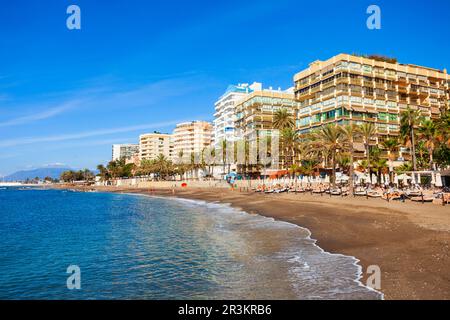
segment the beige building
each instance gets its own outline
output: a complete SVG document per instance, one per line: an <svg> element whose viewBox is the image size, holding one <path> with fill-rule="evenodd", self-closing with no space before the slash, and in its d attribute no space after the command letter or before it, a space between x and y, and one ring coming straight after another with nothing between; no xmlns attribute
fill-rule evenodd
<svg viewBox="0 0 450 320"><path fill-rule="evenodd" d="M249 94L243 99L238 102L235 109L236 115L235 125L238 132L242 135L247 138L253 139L261 135L271 134L272 130L274 129L273 122L275 112L281 109L286 109L294 117L296 113L298 104L295 100L295 97L292 88L284 91L280 89L276 90L270 89L262 89L256 90Z"/></svg>
<svg viewBox="0 0 450 320"><path fill-rule="evenodd" d="M310 64L309 68L295 75L295 95L299 105L297 120L297 128L301 134L323 125L330 123L346 124L351 123L361 124L365 122L371 122L375 124L378 133L374 143L378 143L387 137L399 135L400 125L400 114L408 108L420 110L424 117L435 118L440 117L440 112L448 103L449 98L450 76L445 71L413 65L397 63L395 60L374 56L370 58L344 54L340 54L325 61L316 61Z"/></svg>
<svg viewBox="0 0 450 320"><path fill-rule="evenodd" d="M203 152L204 148L210 146L212 141L213 135L213 127L211 123L203 121L191 121L193 122L188 122L177 124L173 132L173 139L174 147L173 154L175 158L179 157L182 152L184 158L185 157L193 153L197 154L201 154Z"/></svg>
<svg viewBox="0 0 450 320"><path fill-rule="evenodd" d="M160 132L151 133L140 135L139 144L139 150L140 160L152 160L157 158L160 154L164 155L167 159L172 159L173 153L173 142L172 135L168 134L158 133Z"/></svg>
<svg viewBox="0 0 450 320"><path fill-rule="evenodd" d="M123 159L127 160L127 161L132 158L137 154L139 154L139 145L137 144L113 144L112 147L112 159L113 161Z"/></svg>
<svg viewBox="0 0 450 320"><path fill-rule="evenodd" d="M272 88L264 89L261 88L249 94L236 104L235 113L236 111L236 120L235 125L237 134L244 139L256 142L258 138L265 136L272 136L274 128L273 122L275 113L281 109L285 109L295 118L298 108L298 103L295 98L293 87L283 91L282 89L274 90ZM284 167L285 158L281 149L279 163ZM293 159L289 158L289 163L292 163Z"/></svg>

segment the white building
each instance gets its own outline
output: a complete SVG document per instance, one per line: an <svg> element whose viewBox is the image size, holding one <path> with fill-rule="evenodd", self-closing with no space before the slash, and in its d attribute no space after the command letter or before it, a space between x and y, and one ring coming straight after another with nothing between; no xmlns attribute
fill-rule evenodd
<svg viewBox="0 0 450 320"><path fill-rule="evenodd" d="M230 85L224 93L215 104L214 125L214 144L219 145L223 140L230 141L235 141L235 123L236 119L235 110L235 106L238 101L242 99L251 92L261 90L263 84L254 82L252 85L246 84Z"/></svg>
<svg viewBox="0 0 450 320"><path fill-rule="evenodd" d="M171 160L173 155L173 138L171 134L166 134L155 132L151 133L140 135L139 142L139 156L140 160L152 160L157 158L160 154L164 155L167 159Z"/></svg>
<svg viewBox="0 0 450 320"><path fill-rule="evenodd" d="M183 158L191 155L192 153L197 154L201 154L206 147L210 146L212 141L213 135L213 131L212 124L208 122L202 121L191 121L193 122L188 122L177 124L175 129L173 133L173 139L174 147L173 154L175 158L180 157L180 154L183 154Z"/></svg>
<svg viewBox="0 0 450 320"><path fill-rule="evenodd" d="M128 159L132 158L135 154L139 153L139 145L137 144L113 144L112 147L112 159L113 161L118 160L124 158L124 159Z"/></svg>

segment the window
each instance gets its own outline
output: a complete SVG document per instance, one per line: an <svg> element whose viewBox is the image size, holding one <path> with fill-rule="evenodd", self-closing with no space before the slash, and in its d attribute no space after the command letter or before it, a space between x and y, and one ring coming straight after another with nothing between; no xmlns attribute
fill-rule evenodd
<svg viewBox="0 0 450 320"><path fill-rule="evenodd" d="M353 103L362 103L362 98L358 97L352 97L354 96L350 97L350 101Z"/></svg>
<svg viewBox="0 0 450 320"><path fill-rule="evenodd" d="M300 109L299 114L304 115L304 114L308 114L310 112L310 108L308 107L306 108L304 108Z"/></svg>
<svg viewBox="0 0 450 320"><path fill-rule="evenodd" d="M362 68L364 72L372 72L372 67L368 65L363 65L363 68Z"/></svg>
<svg viewBox="0 0 450 320"><path fill-rule="evenodd" d="M388 126L390 131L399 131L399 125L390 125Z"/></svg>
<svg viewBox="0 0 450 320"><path fill-rule="evenodd" d="M395 70L390 69L386 69L386 74L389 76L395 76L396 72Z"/></svg>
<svg viewBox="0 0 450 320"><path fill-rule="evenodd" d="M387 103L388 107L397 107L397 102L392 101L388 101Z"/></svg>
<svg viewBox="0 0 450 320"><path fill-rule="evenodd" d="M361 69L361 65L357 63L350 62L349 65L350 69L355 70L359 70Z"/></svg>
<svg viewBox="0 0 450 320"><path fill-rule="evenodd" d="M341 62L337 63L336 68L336 70L347 69L348 67L348 62L342 61L344 62Z"/></svg>
<svg viewBox="0 0 450 320"><path fill-rule="evenodd" d="M317 114L313 116L312 117L312 123L316 123L321 121L321 114Z"/></svg>
<svg viewBox="0 0 450 320"><path fill-rule="evenodd" d="M374 89L370 87L364 87L364 94L367 95L372 96L374 93Z"/></svg>
<svg viewBox="0 0 450 320"><path fill-rule="evenodd" d="M388 116L388 114L384 112L380 112L379 114L378 112L378 118L379 120L386 121Z"/></svg>
<svg viewBox="0 0 450 320"><path fill-rule="evenodd" d="M365 98L364 99L364 104L368 105L372 105L374 104L374 100L373 99Z"/></svg>
<svg viewBox="0 0 450 320"><path fill-rule="evenodd" d="M331 99L323 101L323 106L326 107L330 106L334 106L336 102L336 99L334 98L332 99Z"/></svg>
<svg viewBox="0 0 450 320"><path fill-rule="evenodd" d="M389 114L389 121L393 122L398 120L398 115L396 114Z"/></svg>

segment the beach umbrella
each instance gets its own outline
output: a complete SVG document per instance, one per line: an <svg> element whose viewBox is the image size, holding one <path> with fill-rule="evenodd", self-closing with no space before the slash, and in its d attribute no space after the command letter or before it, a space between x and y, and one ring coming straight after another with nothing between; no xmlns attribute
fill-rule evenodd
<svg viewBox="0 0 450 320"><path fill-rule="evenodd" d="M436 178L435 185L436 187L440 187L444 186L442 185L442 181L441 174L440 173L436 173Z"/></svg>
<svg viewBox="0 0 450 320"><path fill-rule="evenodd" d="M413 179L409 176L405 174L402 174L398 176L398 180L403 180L403 182L405 185L408 184L408 180L409 180Z"/></svg>
<svg viewBox="0 0 450 320"><path fill-rule="evenodd" d="M340 182L347 181L349 180L349 176L348 176L344 174L340 174L342 175L338 176L336 180Z"/></svg>
<svg viewBox="0 0 450 320"><path fill-rule="evenodd" d="M415 175L416 174L412 173L411 182L412 184L416 184Z"/></svg>
<svg viewBox="0 0 450 320"><path fill-rule="evenodd" d="M434 185L436 184L436 181L434 172L432 172L431 175L431 184Z"/></svg>
<svg viewBox="0 0 450 320"><path fill-rule="evenodd" d="M377 175L373 173L372 174L372 180L370 180L374 183L378 182L377 181Z"/></svg>

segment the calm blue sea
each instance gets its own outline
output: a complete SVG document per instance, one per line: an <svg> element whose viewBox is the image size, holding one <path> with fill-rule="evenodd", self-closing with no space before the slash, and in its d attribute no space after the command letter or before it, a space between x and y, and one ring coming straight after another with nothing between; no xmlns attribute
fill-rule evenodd
<svg viewBox="0 0 450 320"><path fill-rule="evenodd" d="M310 239L308 230L286 223L240 211L225 205L178 199L166 199L135 195L99 193L82 193L58 190L0 188L0 299L239 299L380 299L380 294L363 286L358 282L359 268L354 258L325 253ZM68 265L78 265L81 271L81 290L69 290L66 285Z"/></svg>

